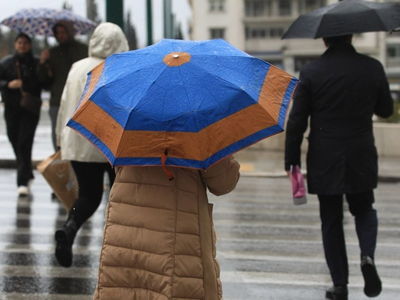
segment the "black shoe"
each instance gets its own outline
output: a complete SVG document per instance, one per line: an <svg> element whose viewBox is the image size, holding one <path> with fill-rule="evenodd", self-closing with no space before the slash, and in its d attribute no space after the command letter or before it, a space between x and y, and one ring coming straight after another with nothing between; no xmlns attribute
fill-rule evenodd
<svg viewBox="0 0 400 300"><path fill-rule="evenodd" d="M55 255L58 262L61 266L66 267L71 267L73 258L72 247L75 236L78 229L76 224L73 219L67 221L63 228L56 231L55 236L56 244Z"/></svg>
<svg viewBox="0 0 400 300"><path fill-rule="evenodd" d="M371 257L367 256L363 256L361 260L361 269L364 279L365 283L364 290L365 295L369 297L375 297L379 295L381 293L382 289L382 284L376 269L374 262Z"/></svg>
<svg viewBox="0 0 400 300"><path fill-rule="evenodd" d="M347 286L333 286L326 290L326 299L337 300L348 300L348 291Z"/></svg>

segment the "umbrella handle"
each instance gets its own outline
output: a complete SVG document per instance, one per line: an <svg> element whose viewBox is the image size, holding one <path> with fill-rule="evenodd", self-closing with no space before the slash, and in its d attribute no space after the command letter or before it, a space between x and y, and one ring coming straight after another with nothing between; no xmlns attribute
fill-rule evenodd
<svg viewBox="0 0 400 300"><path fill-rule="evenodd" d="M168 176L169 180L173 180L174 178L173 174L169 171L165 165L166 159L167 159L168 151L166 148L165 150L161 157L161 164L166 175Z"/></svg>

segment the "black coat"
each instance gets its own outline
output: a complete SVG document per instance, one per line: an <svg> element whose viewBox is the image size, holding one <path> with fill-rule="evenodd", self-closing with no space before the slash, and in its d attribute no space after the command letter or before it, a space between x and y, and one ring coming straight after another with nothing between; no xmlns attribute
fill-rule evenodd
<svg viewBox="0 0 400 300"><path fill-rule="evenodd" d="M294 96L293 105L287 124L285 152L285 170L289 169L291 165L300 164L301 144L310 119L310 133L308 139L309 144L307 156L307 180L309 193L326 195L358 193L374 189L377 185L378 168L377 163L377 152L374 142L372 118L373 114L386 118L393 114L393 100L390 94L388 82L383 67L380 62L370 57L357 53L351 44L330 46L325 53L317 60L303 67L300 73L300 82Z"/></svg>
<svg viewBox="0 0 400 300"><path fill-rule="evenodd" d="M8 89L8 82L18 78L16 64L16 60L18 60L20 65L21 78L23 83L22 89L26 92L28 92L33 95L40 97L41 91L43 85L39 82L38 77L36 72L39 59L33 56L31 52L22 55L15 54L4 57L0 62L0 89L2 97L2 101L4 101L8 107L18 107L21 97L21 93L20 89Z"/></svg>

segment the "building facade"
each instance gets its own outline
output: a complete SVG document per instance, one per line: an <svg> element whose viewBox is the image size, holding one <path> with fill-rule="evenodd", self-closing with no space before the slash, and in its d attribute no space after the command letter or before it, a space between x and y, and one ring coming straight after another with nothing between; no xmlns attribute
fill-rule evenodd
<svg viewBox="0 0 400 300"><path fill-rule="evenodd" d="M338 2L338 0L200 0L189 0L192 10L191 39L196 40L204 40L218 38L222 38L238 48L250 54L273 64L296 76L303 65L321 55L326 49L321 39L281 39L283 34L296 19L300 15L321 7ZM393 86L400 85L400 33L393 33L375 32L354 35L353 43L358 52L372 56L381 61L385 67L389 80ZM381 0L377 2L400 2L400 1L385 1Z"/></svg>

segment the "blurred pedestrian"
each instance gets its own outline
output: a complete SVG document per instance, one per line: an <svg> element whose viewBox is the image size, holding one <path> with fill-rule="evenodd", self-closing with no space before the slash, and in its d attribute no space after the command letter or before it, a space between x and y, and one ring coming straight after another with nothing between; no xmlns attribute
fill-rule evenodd
<svg viewBox="0 0 400 300"><path fill-rule="evenodd" d="M103 185L104 173L107 172L109 176L110 186L112 185L116 174L101 152L93 145L79 134L70 128L65 126L68 121L71 117L79 101L85 86L87 73L111 54L128 51L129 49L125 35L119 26L111 23L102 23L95 30L89 42L89 57L74 63L69 73L61 99L57 122L56 132L58 144L61 150L61 159L70 161L76 174L79 188L79 195L72 208L68 214L68 218L63 227L55 232L56 248L55 254L58 261L63 267L70 267L73 259L72 247L75 236L80 227L90 218L100 205L103 192Z"/></svg>
<svg viewBox="0 0 400 300"><path fill-rule="evenodd" d="M62 92L70 69L73 63L88 56L88 46L74 39L75 31L72 23L68 21L58 21L53 28L54 35L59 45L43 50L40 57L40 63L38 66L38 74L40 81L45 82L50 86L50 107L49 111L52 129L52 139L54 150L57 150L55 131L56 123Z"/></svg>
<svg viewBox="0 0 400 300"><path fill-rule="evenodd" d="M377 211L373 208L374 198L374 190L377 186L378 167L377 162L377 152L374 141L372 116L375 114L386 119L393 113L393 104L387 79L382 64L376 60L358 53L352 45L352 35L324 38L325 45L329 48L320 58L304 66L300 72L300 82L294 97L293 106L288 120L286 132L285 169L289 170L291 165L301 165L301 144L310 119L310 131L308 139L307 168L307 181L309 193L318 195L320 206L320 216L322 224L322 236L326 260L334 285L326 291L326 298L331 299L348 300L348 265L343 227L343 196L345 195L351 213L355 218L355 225L360 247L361 269L365 282L364 292L369 297L374 297L380 294L382 287L380 279L374 263L378 224Z"/></svg>
<svg viewBox="0 0 400 300"><path fill-rule="evenodd" d="M4 114L7 130L7 135L16 157L17 167L17 183L19 196L28 196L30 192L30 183L34 176L32 170L32 150L35 132L39 119L40 114L35 114L30 111L20 107L22 92L26 92L40 99L41 91L42 86L37 77L35 71L39 62L38 58L33 56L31 38L23 33L19 33L14 41L15 53L4 57L0 62L0 89L4 106Z"/></svg>
<svg viewBox="0 0 400 300"><path fill-rule="evenodd" d="M213 205L208 202L207 190L216 195L227 194L235 188L240 176L238 162L231 156L220 161L204 171L186 168L172 167L168 169L174 178L170 180L162 166L144 167L116 167L116 179L111 191L107 212L97 285L94 300L131 299L141 300L156 299L199 299L218 300L222 299L222 289L219 277L219 267L216 257L216 238L212 218Z"/></svg>

